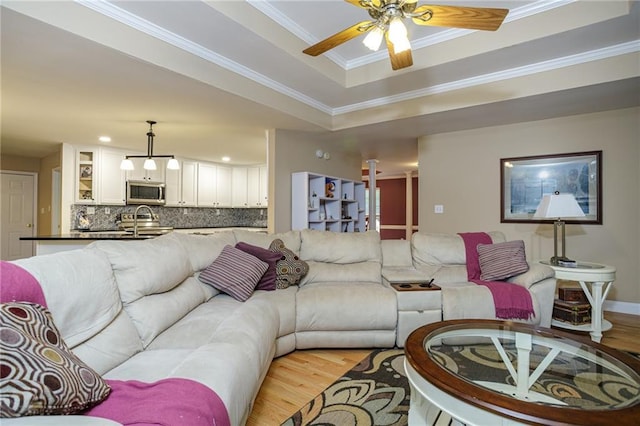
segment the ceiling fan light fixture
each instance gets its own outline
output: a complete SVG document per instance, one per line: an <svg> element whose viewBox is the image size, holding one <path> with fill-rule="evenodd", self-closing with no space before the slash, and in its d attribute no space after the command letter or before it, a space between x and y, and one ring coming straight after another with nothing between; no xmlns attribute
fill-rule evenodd
<svg viewBox="0 0 640 426"><path fill-rule="evenodd" d="M363 43L366 47L373 51L377 51L381 44L384 34L383 29L376 25L372 30L371 29L365 38L364 37Z"/></svg>
<svg viewBox="0 0 640 426"><path fill-rule="evenodd" d="M407 37L404 38L397 41L393 42L393 49L395 54L399 54L400 53L411 49L411 45Z"/></svg>
<svg viewBox="0 0 640 426"><path fill-rule="evenodd" d="M399 44L408 43L407 32L406 27L402 21L400 17L395 17L390 20L388 32L389 39L394 45Z"/></svg>

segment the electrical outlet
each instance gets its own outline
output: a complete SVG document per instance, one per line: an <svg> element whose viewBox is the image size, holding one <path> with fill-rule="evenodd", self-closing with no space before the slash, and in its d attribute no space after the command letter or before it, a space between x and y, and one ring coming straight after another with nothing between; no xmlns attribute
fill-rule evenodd
<svg viewBox="0 0 640 426"><path fill-rule="evenodd" d="M87 214L91 214L89 215L95 214L95 207L91 206L87 207Z"/></svg>
<svg viewBox="0 0 640 426"><path fill-rule="evenodd" d="M442 205L434 205L434 213L439 214L443 214L444 212L444 206Z"/></svg>
<svg viewBox="0 0 640 426"><path fill-rule="evenodd" d="M220 209L216 209L215 211L215 215L218 216L220 215Z"/></svg>
<svg viewBox="0 0 640 426"><path fill-rule="evenodd" d="M112 213L110 211L110 208L109 207L105 207L104 209L104 213L108 215L108 214Z"/></svg>
<svg viewBox="0 0 640 426"><path fill-rule="evenodd" d="M183 208L183 215L187 215L188 214L188 210L187 208Z"/></svg>

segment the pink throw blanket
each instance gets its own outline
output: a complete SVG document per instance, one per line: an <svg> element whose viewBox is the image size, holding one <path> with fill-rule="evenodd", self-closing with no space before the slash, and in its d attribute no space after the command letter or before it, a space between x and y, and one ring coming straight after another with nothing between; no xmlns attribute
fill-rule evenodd
<svg viewBox="0 0 640 426"><path fill-rule="evenodd" d="M112 390L106 400L83 414L110 419L126 425L144 426L148 425L177 426L185 425L194 426L230 426L230 422L226 408L217 394L203 384L193 380L178 378L169 378L152 383L146 383L135 381L106 380Z"/></svg>
<svg viewBox="0 0 640 426"><path fill-rule="evenodd" d="M527 320L535 315L531 296L527 289L516 284L500 281L486 281L480 280L481 269L479 263L479 257L477 249L478 244L492 244L493 242L488 234L484 233L460 233L465 245L467 273L469 281L477 284L486 286L490 291L493 298L496 311L496 317L502 319L522 319Z"/></svg>
<svg viewBox="0 0 640 426"><path fill-rule="evenodd" d="M28 271L17 265L6 261L0 261L0 303L17 302L24 302L37 303L47 308L45 296L39 283Z"/></svg>

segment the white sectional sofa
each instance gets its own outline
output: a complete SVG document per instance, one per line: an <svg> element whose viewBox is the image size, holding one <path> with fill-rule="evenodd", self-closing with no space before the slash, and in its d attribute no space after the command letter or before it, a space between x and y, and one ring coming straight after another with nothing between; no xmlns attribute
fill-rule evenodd
<svg viewBox="0 0 640 426"><path fill-rule="evenodd" d="M461 303L465 318L493 318L490 308L480 309L477 297L487 297L465 278L464 255L454 235L415 234L412 241L381 241L375 232L345 234L304 230L271 235L245 231L228 231L205 236L173 233L146 241L98 241L83 249L24 259L13 262L32 274L40 283L50 311L62 337L77 356L106 379L152 382L171 377L192 379L215 391L224 403L232 425L244 425L272 359L300 348L392 347L397 344L399 312L408 306L398 306L401 299L389 282L433 278L443 288L441 302L445 307L445 319L456 317L461 310L454 306ZM310 267L299 285L273 291L258 290L244 303L199 281L197 275L220 254L224 246L244 242L267 249L274 238L279 238ZM533 264L529 272L511 280L527 287L534 296L536 315L532 322L549 326L555 282L551 268ZM406 328L442 319L439 299L431 306L433 313L402 324ZM66 416L60 425L87 424L86 416ZM28 424L53 424L44 416L28 417ZM2 420L5 425L26 424L23 419ZM114 424L107 420L92 418L93 424ZM504 241L504 234L491 233L495 241Z"/></svg>

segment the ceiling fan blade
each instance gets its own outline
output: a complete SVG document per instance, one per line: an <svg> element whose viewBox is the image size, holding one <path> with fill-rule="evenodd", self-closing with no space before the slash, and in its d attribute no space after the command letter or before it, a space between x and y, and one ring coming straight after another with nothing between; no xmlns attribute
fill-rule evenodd
<svg viewBox="0 0 640 426"><path fill-rule="evenodd" d="M363 8L368 8L368 4L371 4L376 7L380 7L380 0L369 0L371 1L363 0L344 0L347 2L355 6Z"/></svg>
<svg viewBox="0 0 640 426"><path fill-rule="evenodd" d="M424 17L412 17L413 22L419 25L437 26L494 31L499 28L509 11L509 9L464 7L452 6L422 5L414 10L413 14L424 14ZM429 18L429 10L432 16Z"/></svg>
<svg viewBox="0 0 640 426"><path fill-rule="evenodd" d="M371 21L363 21L337 33L318 43L303 50L303 53L313 56L317 56L364 33L373 28Z"/></svg>
<svg viewBox="0 0 640 426"><path fill-rule="evenodd" d="M391 63L393 70L398 70L404 68L409 67L413 65L412 54L410 49L396 54L394 50L393 43L389 39L388 35L385 35L386 42Z"/></svg>

